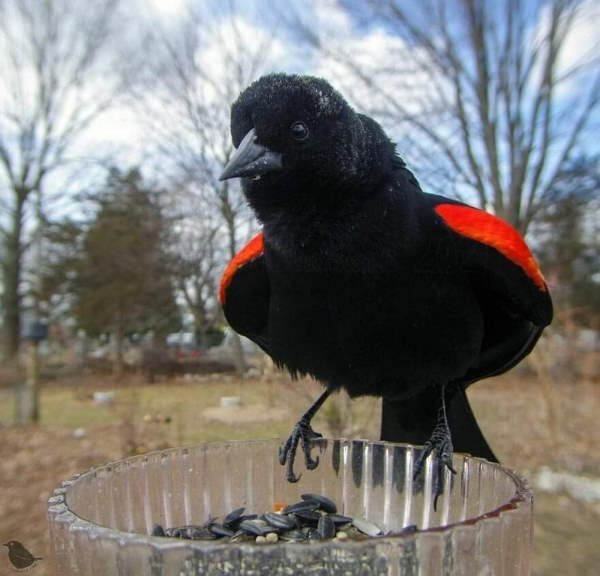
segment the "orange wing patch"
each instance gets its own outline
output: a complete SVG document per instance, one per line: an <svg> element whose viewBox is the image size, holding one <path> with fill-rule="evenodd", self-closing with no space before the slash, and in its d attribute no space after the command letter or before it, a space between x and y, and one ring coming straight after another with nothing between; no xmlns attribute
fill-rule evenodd
<svg viewBox="0 0 600 576"><path fill-rule="evenodd" d="M226 295L226 291L238 269L261 255L264 250L264 238L263 233L259 233L238 252L228 265L221 279L219 293L219 299L222 306L225 304Z"/></svg>
<svg viewBox="0 0 600 576"><path fill-rule="evenodd" d="M441 204L435 207L435 211L451 229L462 235L480 242L494 248L514 263L521 267L534 282L539 289L543 291L547 290L544 278L536 261L522 237L513 227L503 220L481 210L465 206L450 204Z"/></svg>

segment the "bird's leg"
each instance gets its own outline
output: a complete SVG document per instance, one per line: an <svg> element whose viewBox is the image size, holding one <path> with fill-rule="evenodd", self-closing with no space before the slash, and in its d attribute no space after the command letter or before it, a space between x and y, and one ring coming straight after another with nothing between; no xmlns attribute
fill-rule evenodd
<svg viewBox="0 0 600 576"><path fill-rule="evenodd" d="M312 419L330 394L330 390L326 390L322 394L309 408L295 425L290 436L285 443L279 449L279 461L281 465L287 464L287 480L290 482L297 482L301 476L294 475L293 466L298 445L301 442L304 455L306 468L310 470L316 468L319 462L319 458L313 459L310 453L310 441L323 436L319 433L314 431L310 424Z"/></svg>
<svg viewBox="0 0 600 576"><path fill-rule="evenodd" d="M424 448L416 462L414 470L413 479L416 479L422 471L426 458L433 452L437 460L437 477L435 483L435 490L434 509L436 509L438 497L440 496L442 489L442 482L444 467L447 467L454 475L457 471L452 467L453 446L450 430L447 422L445 396L446 388L445 384L442 388L441 404L438 413L436 425L431 436L424 446Z"/></svg>

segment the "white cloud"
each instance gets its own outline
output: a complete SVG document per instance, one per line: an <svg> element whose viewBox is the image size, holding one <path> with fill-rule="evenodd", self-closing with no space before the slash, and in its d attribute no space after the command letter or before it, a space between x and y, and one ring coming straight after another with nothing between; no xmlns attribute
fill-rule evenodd
<svg viewBox="0 0 600 576"><path fill-rule="evenodd" d="M428 59L419 48L409 48L402 38L387 31L381 27L370 28L365 32L359 32L353 25L346 11L335 2L325 4L322 8L317 1L316 12L316 20L323 26L321 35L325 51L315 59L314 74L328 80L359 110L369 110L374 116L383 116L393 106L392 101L407 111L415 113L420 111L425 100L424 94L428 88L428 75L424 73L420 65Z"/></svg>
<svg viewBox="0 0 600 576"><path fill-rule="evenodd" d="M587 61L593 56L598 57L600 54L600 4L595 0L588 0L580 6L571 30L569 34L566 38L560 55L559 66L559 70L566 71L583 62Z"/></svg>
<svg viewBox="0 0 600 576"><path fill-rule="evenodd" d="M577 9L574 19L561 46L556 68L556 76L559 78L580 66L600 57L600 37L598 33L600 29L600 4L595 0L585 0ZM581 74L572 74L557 85L556 94L559 98L567 99L576 96L583 88ZM545 5L542 10L539 19L532 32L532 45L542 42L548 33L551 21L552 5ZM533 76L536 83L540 83L542 71L542 61L538 60Z"/></svg>
<svg viewBox="0 0 600 576"><path fill-rule="evenodd" d="M152 9L161 15L169 17L181 17L185 12L187 3L186 0L139 0L143 4L147 4Z"/></svg>

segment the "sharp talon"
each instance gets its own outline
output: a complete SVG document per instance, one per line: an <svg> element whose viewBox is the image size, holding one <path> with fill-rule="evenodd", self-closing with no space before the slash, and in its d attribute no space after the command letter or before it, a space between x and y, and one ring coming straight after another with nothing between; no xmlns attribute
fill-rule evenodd
<svg viewBox="0 0 600 576"><path fill-rule="evenodd" d="M413 476L413 481L415 481L418 477L422 471L425 462L433 450L433 446L429 440L425 445L417 460L414 467Z"/></svg>
<svg viewBox="0 0 600 576"><path fill-rule="evenodd" d="M278 457L280 465L285 465L287 459L288 451L288 444L286 443L285 445L281 445L279 448L279 457Z"/></svg>
<svg viewBox="0 0 600 576"><path fill-rule="evenodd" d="M441 494L441 491L436 491L436 493L434 497L433 506L434 511L437 511L437 505L438 499Z"/></svg>
<svg viewBox="0 0 600 576"><path fill-rule="evenodd" d="M300 479L302 475L302 474L295 476L292 472L291 476L289 473L287 476L287 481L290 483L297 483Z"/></svg>
<svg viewBox="0 0 600 576"><path fill-rule="evenodd" d="M413 479L416 479L423 469L423 464L428 456L433 453L437 465L436 469L436 473L433 478L434 486L434 497L433 506L436 511L439 497L443 493L444 475L444 469L448 468L452 474L457 474L452 464L453 446L451 435L446 415L445 398L445 387L442 387L442 397L436 424L430 438L426 443L415 465Z"/></svg>
<svg viewBox="0 0 600 576"><path fill-rule="evenodd" d="M457 473L457 471L453 468L451 459L450 459L442 461L444 465L452 474L456 475Z"/></svg>
<svg viewBox="0 0 600 576"><path fill-rule="evenodd" d="M319 458L318 456L314 459L310 458L305 458L305 464L307 469L312 470L316 468L318 466L319 462Z"/></svg>
<svg viewBox="0 0 600 576"><path fill-rule="evenodd" d="M284 444L279 449L279 461L281 465L287 464L287 480L292 483L297 482L302 475L296 476L293 470L293 466L298 446L300 442L304 456L305 465L308 470L313 470L319 465L319 456L313 459L310 453L311 449L310 442L315 438L323 437L320 433L315 432L305 420L300 420L294 427L290 436Z"/></svg>

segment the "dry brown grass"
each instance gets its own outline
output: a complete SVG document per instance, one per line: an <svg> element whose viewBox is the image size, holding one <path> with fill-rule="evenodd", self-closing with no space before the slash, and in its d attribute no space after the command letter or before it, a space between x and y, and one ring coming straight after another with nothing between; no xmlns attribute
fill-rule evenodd
<svg viewBox="0 0 600 576"><path fill-rule="evenodd" d="M46 385L42 394L42 426L20 429L9 426L0 429L0 541L19 539L38 556L50 555L45 516L46 499L60 482L74 473L131 454L168 446L215 440L283 436L297 417L321 391L319 384L306 380L290 383L288 378L274 374L270 379L244 381L228 376L205 382L188 382L181 379L146 385L139 378L131 377L118 387L115 404L104 408L92 402L93 390L115 388L114 382L94 376ZM508 375L474 385L468 393L486 435L503 463L530 477L541 465L600 477L600 427L596 424L600 410L600 383L567 371L565 376L557 377L552 364L540 366L535 356L529 366ZM600 509L573 500L567 495L550 495L539 493L536 497L535 575L553 576L597 574L600 561L597 540ZM379 425L379 404L374 398L351 401L341 395L325 406L315 423L315 428L327 434L377 438ZM287 410L277 418L243 422L209 420L210 409L218 406L220 396L240 395L244 405ZM10 390L0 390L0 421L10 421L12 411ZM44 559L30 571L35 576L51 575L50 563ZM12 574L5 553L0 550L0 574ZM78 439L73 437L72 430L79 426L86 427L86 437ZM542 344L537 353L551 358L554 353Z"/></svg>

